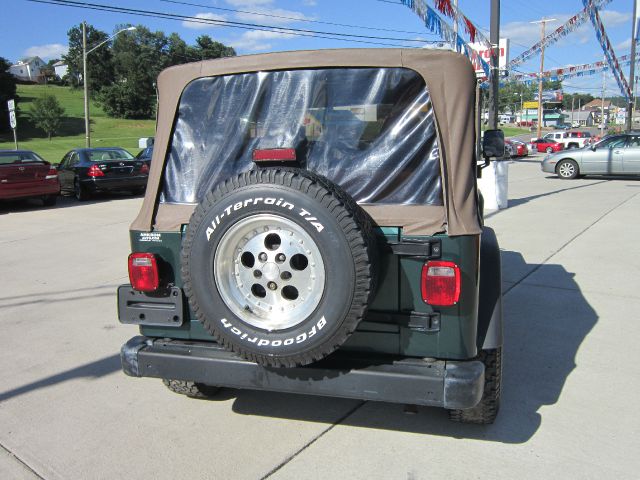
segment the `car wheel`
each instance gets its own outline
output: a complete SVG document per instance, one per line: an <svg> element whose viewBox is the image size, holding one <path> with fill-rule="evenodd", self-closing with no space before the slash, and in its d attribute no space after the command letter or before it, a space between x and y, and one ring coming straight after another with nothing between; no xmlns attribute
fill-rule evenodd
<svg viewBox="0 0 640 480"><path fill-rule="evenodd" d="M215 339L228 349L251 361L264 365L286 367L308 364L321 359L338 348L350 336L364 315L375 283L375 240L370 219L360 207L338 187L324 178L303 170L269 168L244 173L221 184L200 202L190 221L182 248L182 276L186 295L198 319Z"/></svg>
<svg viewBox="0 0 640 480"><path fill-rule="evenodd" d="M131 191L134 196L136 196L141 195L145 193L145 187L137 187L131 190Z"/></svg>
<svg viewBox="0 0 640 480"><path fill-rule="evenodd" d="M80 201L85 201L89 199L90 195L86 188L82 186L78 178L77 177L74 181L74 194L76 199Z"/></svg>
<svg viewBox="0 0 640 480"><path fill-rule="evenodd" d="M559 162L556 167L556 171L558 176L563 179L575 179L579 175L579 171L578 166L575 161L568 159Z"/></svg>
<svg viewBox="0 0 640 480"><path fill-rule="evenodd" d="M53 206L56 204L57 200L57 195L46 195L42 197L42 201L44 206Z"/></svg>
<svg viewBox="0 0 640 480"><path fill-rule="evenodd" d="M545 153L549 153L549 154L553 152L553 151L552 147L547 147L545 151L547 152Z"/></svg>
<svg viewBox="0 0 640 480"><path fill-rule="evenodd" d="M213 397L220 392L221 388L220 387L212 386L201 383L190 381L167 379L163 379L164 385L170 390L175 393L181 394L193 398L207 399Z"/></svg>
<svg viewBox="0 0 640 480"><path fill-rule="evenodd" d="M482 361L485 366L485 372L484 389L482 397L478 405L469 409L463 409L449 410L449 416L450 420L461 423L484 424L490 424L494 422L499 410L501 391L502 361L502 348L496 348L498 349L484 350L480 352L478 359Z"/></svg>

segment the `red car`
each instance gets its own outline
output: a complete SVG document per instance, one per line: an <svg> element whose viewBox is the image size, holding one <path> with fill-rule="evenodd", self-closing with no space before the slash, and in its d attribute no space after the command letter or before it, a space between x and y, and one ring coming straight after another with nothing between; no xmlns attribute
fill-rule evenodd
<svg viewBox="0 0 640 480"><path fill-rule="evenodd" d="M553 140L539 138L537 139L532 139L530 143L532 149L538 152L543 152L550 153L557 152L563 149L564 145L560 143Z"/></svg>
<svg viewBox="0 0 640 480"><path fill-rule="evenodd" d="M57 171L52 165L31 151L23 150L0 150L0 200L30 198L40 198L45 206L55 205L60 189Z"/></svg>
<svg viewBox="0 0 640 480"><path fill-rule="evenodd" d="M517 140L505 140L505 145L509 146L508 148L510 152L511 157L523 157L528 155L529 151L525 143L521 142Z"/></svg>

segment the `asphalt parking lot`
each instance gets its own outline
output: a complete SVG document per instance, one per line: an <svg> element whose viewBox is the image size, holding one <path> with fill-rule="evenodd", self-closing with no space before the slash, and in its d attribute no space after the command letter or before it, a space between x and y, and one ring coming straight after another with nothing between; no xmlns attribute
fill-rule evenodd
<svg viewBox="0 0 640 480"><path fill-rule="evenodd" d="M443 410L422 407L413 415L399 405L259 392L227 390L214 401L193 400L169 392L158 379L131 379L120 372L119 348L137 329L117 323L115 287L127 281L128 227L141 203L141 197L115 196L81 204L64 197L55 208L18 204L0 205L1 282L0 303L0 366L0 479L204 478L221 479L382 478L386 479L553 478L574 479L639 478L640 418L635 404L640 396L640 363L636 352L640 334L640 224L640 179L587 178L564 182L539 170L540 155L509 164L509 209L489 214L486 223L496 229L502 250L506 337L502 410L495 425L487 427L452 424Z"/></svg>

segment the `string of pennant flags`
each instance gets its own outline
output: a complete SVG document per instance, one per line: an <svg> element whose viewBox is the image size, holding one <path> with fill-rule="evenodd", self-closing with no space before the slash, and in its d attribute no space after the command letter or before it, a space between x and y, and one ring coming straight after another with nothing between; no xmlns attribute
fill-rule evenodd
<svg viewBox="0 0 640 480"><path fill-rule="evenodd" d="M535 55L539 54L541 50L553 44L562 38L573 32L590 18L590 10L594 7L600 8L611 2L611 0L599 0L591 2L580 12L571 17L569 20L531 47L513 59L507 64L506 68L510 70L514 67L523 63Z"/></svg>
<svg viewBox="0 0 640 480"><path fill-rule="evenodd" d="M511 76L510 80L520 82L527 85L537 83L539 77L553 81L562 80L575 77L581 77L595 74L610 70L609 64L605 60L592 63L572 66L549 70L541 73L524 73ZM619 65L629 65L631 62L631 54L618 57ZM640 52L637 52L635 58L636 63L640 63Z"/></svg>
<svg viewBox="0 0 640 480"><path fill-rule="evenodd" d="M468 57L472 61L479 62L487 78L490 74L490 65L480 57L475 51L447 22L443 20L435 9L426 4L424 0L401 0L401 3L409 8L424 21L425 26L428 30L444 39L447 42L455 45L456 51ZM490 42L480 33L478 28L452 4L450 0L435 0L434 3L438 11L451 18L457 23L463 27L471 43L477 40L488 48L492 48Z"/></svg>
<svg viewBox="0 0 640 480"><path fill-rule="evenodd" d="M624 97L628 100L632 94L630 87L626 79L607 35L596 6L589 9L591 21L596 31L596 34L615 79ZM585 7L593 5L593 0L582 0Z"/></svg>
<svg viewBox="0 0 640 480"><path fill-rule="evenodd" d="M554 43L573 32L589 19L593 25L599 42L607 61L552 70L542 73L513 75L509 79L526 83L537 81L539 76L550 79L560 79L590 75L604 70L612 72L624 97L629 99L632 92L621 68L631 62L629 56L617 58L602 23L598 10L611 2L611 0L583 0L584 8L551 33L509 62L506 67L507 71L540 53L542 49ZM400 0L401 3L409 8L423 20L426 28L454 46L456 51L465 55L473 62L480 64L485 76L481 81L481 86L486 88L491 72L489 64L479 56L471 46L445 21L441 18L438 12L449 18L465 31L470 43L478 42L488 49L492 47L490 41L481 33L479 28L449 0L432 0L435 8L430 7L424 0Z"/></svg>

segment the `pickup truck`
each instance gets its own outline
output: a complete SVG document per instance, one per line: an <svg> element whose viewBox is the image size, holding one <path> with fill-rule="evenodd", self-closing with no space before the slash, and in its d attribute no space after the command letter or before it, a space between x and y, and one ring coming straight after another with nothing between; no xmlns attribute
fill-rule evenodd
<svg viewBox="0 0 640 480"><path fill-rule="evenodd" d="M546 134L542 138L546 140L553 140L564 145L564 149L581 148L590 142L591 136L589 132L575 131L554 131Z"/></svg>

